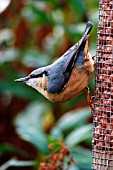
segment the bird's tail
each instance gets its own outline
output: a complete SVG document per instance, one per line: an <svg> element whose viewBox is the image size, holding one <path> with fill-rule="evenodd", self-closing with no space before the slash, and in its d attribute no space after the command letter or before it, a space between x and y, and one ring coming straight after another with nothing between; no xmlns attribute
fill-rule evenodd
<svg viewBox="0 0 113 170"><path fill-rule="evenodd" d="M83 36L84 38L87 34L87 37L92 29L93 25L93 23L89 21L88 22L85 29Z"/></svg>
<svg viewBox="0 0 113 170"><path fill-rule="evenodd" d="M85 29L84 33L82 37L78 43L79 43L79 46L78 51L79 49L83 43L85 43L88 38L89 35L91 30L92 30L93 24L92 22L88 21L88 22Z"/></svg>

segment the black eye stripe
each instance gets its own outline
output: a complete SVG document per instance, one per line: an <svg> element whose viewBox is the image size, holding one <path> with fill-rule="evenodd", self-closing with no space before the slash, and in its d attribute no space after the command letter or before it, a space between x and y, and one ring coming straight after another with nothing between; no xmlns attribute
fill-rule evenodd
<svg viewBox="0 0 113 170"><path fill-rule="evenodd" d="M38 74L38 75L33 74L28 77L30 78L35 78L42 77L42 74Z"/></svg>
<svg viewBox="0 0 113 170"><path fill-rule="evenodd" d="M45 72L38 74L33 74L29 75L30 80L31 78L35 78L42 77L44 73L47 77L47 72L43 71Z"/></svg>

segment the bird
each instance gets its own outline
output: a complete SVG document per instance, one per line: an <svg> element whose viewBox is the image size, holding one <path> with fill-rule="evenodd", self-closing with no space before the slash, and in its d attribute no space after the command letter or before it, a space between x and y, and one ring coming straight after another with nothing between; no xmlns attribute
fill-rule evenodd
<svg viewBox="0 0 113 170"><path fill-rule="evenodd" d="M47 66L36 69L30 73L27 77L21 78L14 80L17 82L23 82L35 89L39 92L49 100L53 102L65 102L72 99L76 97L85 91L87 92L87 98L89 105L91 100L88 85L92 76L94 69L94 62L90 54L88 44L88 38L93 26L92 22L88 21L84 32L82 38L68 50L59 58L51 64Z"/></svg>

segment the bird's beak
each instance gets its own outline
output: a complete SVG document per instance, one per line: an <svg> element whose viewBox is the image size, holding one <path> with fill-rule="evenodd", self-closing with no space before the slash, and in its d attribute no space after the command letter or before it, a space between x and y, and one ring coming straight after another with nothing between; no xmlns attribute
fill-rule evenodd
<svg viewBox="0 0 113 170"><path fill-rule="evenodd" d="M24 82L28 81L29 78L28 77L24 77L24 78L17 79L14 81L19 82Z"/></svg>

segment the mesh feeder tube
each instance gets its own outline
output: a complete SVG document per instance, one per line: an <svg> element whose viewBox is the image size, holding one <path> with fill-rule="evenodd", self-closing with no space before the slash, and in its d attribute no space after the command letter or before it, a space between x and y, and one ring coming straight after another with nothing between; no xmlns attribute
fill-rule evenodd
<svg viewBox="0 0 113 170"><path fill-rule="evenodd" d="M93 131L92 152L92 169L95 170L113 170L113 0L100 0L99 5L99 15L98 28L97 43L96 64L96 70L95 91L94 110L93 117Z"/></svg>

